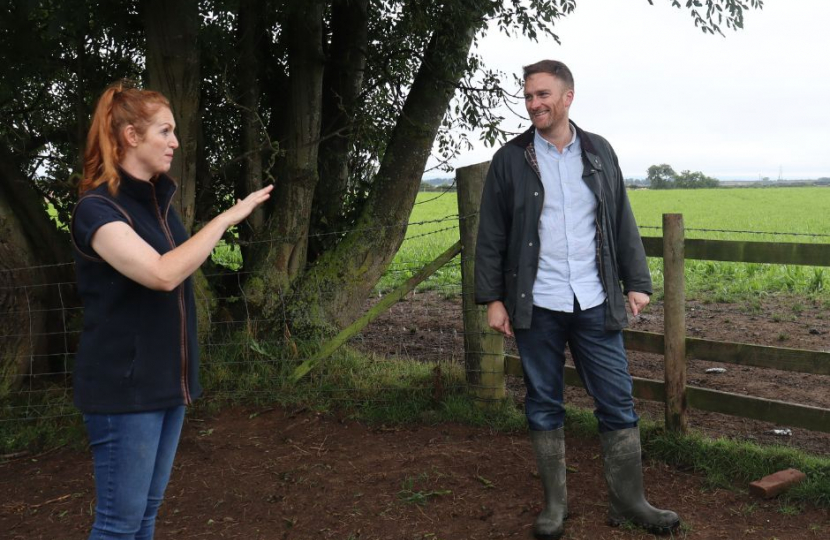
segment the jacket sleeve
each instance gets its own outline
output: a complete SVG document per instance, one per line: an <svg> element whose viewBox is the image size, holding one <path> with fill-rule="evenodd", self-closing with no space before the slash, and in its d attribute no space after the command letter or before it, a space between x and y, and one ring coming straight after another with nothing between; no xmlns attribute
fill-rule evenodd
<svg viewBox="0 0 830 540"><path fill-rule="evenodd" d="M617 181L616 192L616 253L621 282L622 281L624 294L633 291L645 293L651 295L653 291L651 278L641 237L630 204L616 153L611 147L611 152L616 170Z"/></svg>
<svg viewBox="0 0 830 540"><path fill-rule="evenodd" d="M481 201L475 258L475 301L479 304L485 304L497 300L505 300L504 283L504 266L511 223L508 202L509 197L506 188L503 153L498 151L491 162L486 178Z"/></svg>

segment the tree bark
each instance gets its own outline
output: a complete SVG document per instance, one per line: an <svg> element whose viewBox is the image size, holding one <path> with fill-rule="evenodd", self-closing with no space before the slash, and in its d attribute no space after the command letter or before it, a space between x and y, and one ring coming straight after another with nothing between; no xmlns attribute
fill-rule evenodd
<svg viewBox="0 0 830 540"><path fill-rule="evenodd" d="M289 93L287 103L283 105L289 112L284 147L285 157L272 196L272 214L266 228L272 240L267 247L257 251L254 266L258 271L258 278L249 278L250 300L266 314L274 315L281 310L280 298L304 268L306 262L309 226L314 190L318 180L317 163L320 132L323 69L324 63L322 47L322 21L324 6L323 0L305 1L294 0L286 9L286 19L283 26L288 53Z"/></svg>
<svg viewBox="0 0 830 540"><path fill-rule="evenodd" d="M344 199L349 185L349 158L353 137L352 128L364 77L368 44L368 0L335 0L332 7L331 38L323 83L323 100L321 140L318 160L319 180L314 197L314 220L317 226L312 226L313 230L331 229L341 220ZM332 242L317 242L319 252L323 250Z"/></svg>
<svg viewBox="0 0 830 540"><path fill-rule="evenodd" d="M288 311L294 325L299 328L329 325L342 328L356 317L370 291L394 257L405 236L406 224L417 194L421 177L439 126L464 70L474 35L483 23L483 17L490 2L486 0L475 0L461 5L450 3L439 17L437 26L424 53L424 60L414 81L385 153L371 193L354 229L332 250L325 253L294 287L294 295Z"/></svg>
<svg viewBox="0 0 830 540"><path fill-rule="evenodd" d="M176 129L180 146L175 155L169 174L177 180L179 186L174 204L187 230L191 230L194 224L195 209L197 142L200 89L200 69L198 43L197 39L199 27L198 3L186 0L142 0L142 5L147 41L146 63L149 87L162 93L168 98L177 124Z"/></svg>
<svg viewBox="0 0 830 540"><path fill-rule="evenodd" d="M241 129L242 173L235 185L236 198L242 199L249 193L263 187L262 155L261 148L263 127L258 116L260 92L258 71L261 64L261 45L266 36L265 21L265 3L258 0L241 0L239 9L238 26L238 40L240 54L238 68L238 101L241 111ZM259 208L238 228L242 247L243 262L247 257L249 250L245 244L261 232L264 224L264 208Z"/></svg>

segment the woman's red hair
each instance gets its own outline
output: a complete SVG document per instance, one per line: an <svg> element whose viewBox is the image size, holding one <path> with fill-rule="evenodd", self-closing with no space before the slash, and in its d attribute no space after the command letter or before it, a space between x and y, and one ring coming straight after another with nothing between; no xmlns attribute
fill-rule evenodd
<svg viewBox="0 0 830 540"><path fill-rule="evenodd" d="M106 183L111 194L117 194L120 181L118 167L124 155L124 143L122 132L126 126L132 125L140 136L143 136L153 117L161 107L171 108L169 102L162 94L154 91L138 89L127 81L120 81L107 88L98 100L88 135L84 158L84 174L79 186L80 194Z"/></svg>

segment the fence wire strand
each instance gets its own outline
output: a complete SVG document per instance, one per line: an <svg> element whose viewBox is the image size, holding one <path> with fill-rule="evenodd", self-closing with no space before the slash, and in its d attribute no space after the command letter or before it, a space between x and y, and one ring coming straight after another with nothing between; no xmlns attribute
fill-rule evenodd
<svg viewBox="0 0 830 540"><path fill-rule="evenodd" d="M12 284L0 287L7 294L20 294L25 303L3 315L11 320L24 321L27 331L0 334L0 343L26 341L29 352L17 359L28 364L28 373L15 376L23 384L1 404L4 412L0 422L51 419L78 415L68 399L75 351L81 331L80 314L83 308L74 294L75 282L60 280L52 282ZM396 358L432 363L447 370L463 368L465 361L462 297L474 294L473 289L460 287L461 258L460 254L394 307L349 341L350 346L362 352L388 358L377 362L392 362ZM288 334L289 321L284 307L296 294L279 289L273 291L283 311L280 317L265 318L254 314L245 289L246 280L261 274L243 269L234 273L236 286L213 299L201 298L228 307L228 312L207 313L207 330L202 332L203 365L207 371L242 367L250 371L269 367L263 386L279 385L294 368L311 357L308 352L287 353L298 337ZM410 232L402 244L457 230L459 222L478 214L450 215L440 218L310 235L306 238L384 231L405 228ZM391 263L365 303L367 309L380 297L430 262L416 257ZM348 394L362 395L362 390L324 382L323 377L311 376L305 383L331 399L349 401ZM274 394L273 388L227 388L227 381L216 379L210 393L216 398ZM826 234L686 228L687 231L736 234L818 237L830 237ZM72 262L0 270L2 274L25 273L45 279L44 270L73 266ZM247 246L291 241L286 237L273 237L237 244ZM34 305L33 297L51 293L56 299L56 305ZM316 287L320 295L337 294L339 288L323 286L318 280ZM229 273L221 271L204 274L207 279L225 278ZM37 346L46 341L53 342L54 351L44 352ZM254 338L260 328L273 329L266 337ZM393 330L397 336L408 335L414 339L388 339ZM437 225L438 229L420 232L418 228ZM515 342L507 340L507 350L515 351ZM54 347L54 339L60 340L62 351ZM464 382L448 386L460 389ZM642 225L641 229L662 229ZM422 294L425 289L431 291L429 296Z"/></svg>

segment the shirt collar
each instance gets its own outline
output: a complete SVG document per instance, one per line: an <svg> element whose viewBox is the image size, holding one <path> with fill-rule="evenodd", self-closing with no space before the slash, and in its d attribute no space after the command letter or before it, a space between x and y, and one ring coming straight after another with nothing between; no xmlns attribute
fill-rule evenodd
<svg viewBox="0 0 830 540"><path fill-rule="evenodd" d="M580 139L577 133L575 126L569 122L569 125L572 136L570 142L566 144L561 154L564 155L570 153L581 153ZM538 130L534 130L534 146L559 154L557 147L545 139L539 134Z"/></svg>

